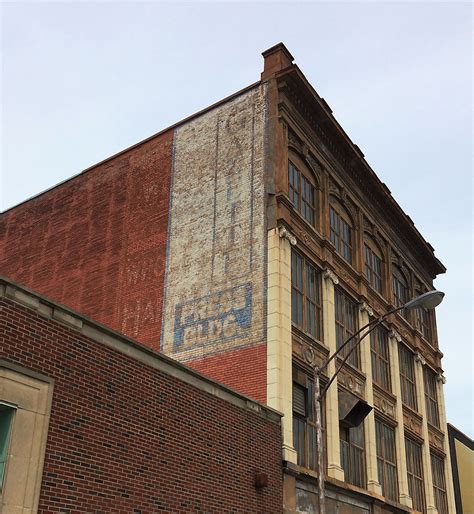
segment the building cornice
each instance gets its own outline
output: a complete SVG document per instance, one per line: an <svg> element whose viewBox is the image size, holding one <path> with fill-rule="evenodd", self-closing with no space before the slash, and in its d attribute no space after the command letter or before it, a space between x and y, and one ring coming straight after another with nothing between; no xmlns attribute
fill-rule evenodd
<svg viewBox="0 0 474 514"><path fill-rule="evenodd" d="M447 268L436 258L432 247L423 237L417 229L409 216L405 214L393 197L386 185L382 183L366 161L359 147L353 143L334 117L330 108L324 99L320 97L297 66L293 64L276 76L280 91L306 121L331 155L336 159L349 179L354 182L364 195L371 200L378 211L386 216L400 240L408 239L412 253L428 267L432 276L445 272Z"/></svg>

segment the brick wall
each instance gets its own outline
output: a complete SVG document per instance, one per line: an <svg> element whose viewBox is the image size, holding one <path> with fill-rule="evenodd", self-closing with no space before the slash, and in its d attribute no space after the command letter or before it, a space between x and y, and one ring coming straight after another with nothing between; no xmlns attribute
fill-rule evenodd
<svg viewBox="0 0 474 514"><path fill-rule="evenodd" d="M0 273L80 312L152 348L157 349L261 401L266 401L266 245L264 178L264 149L266 118L266 86L258 85L173 128L6 212L0 217Z"/></svg>
<svg viewBox="0 0 474 514"><path fill-rule="evenodd" d="M135 338L153 348L159 349L162 316L161 314L165 263L173 132L169 131L56 187L4 213L0 219L0 266L1 274L28 286L96 320Z"/></svg>
<svg viewBox="0 0 474 514"><path fill-rule="evenodd" d="M0 300L0 358L55 379L54 392L40 499L40 512L99 512L240 513L277 513L282 511L281 450L280 424L248 409L241 408L88 337L79 331L47 318L3 296ZM255 470L263 470L269 475L269 487L259 490L254 487Z"/></svg>

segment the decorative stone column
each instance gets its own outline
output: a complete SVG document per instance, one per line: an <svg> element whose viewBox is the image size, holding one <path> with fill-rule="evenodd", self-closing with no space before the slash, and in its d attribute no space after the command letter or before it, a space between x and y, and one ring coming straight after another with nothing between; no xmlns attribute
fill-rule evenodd
<svg viewBox="0 0 474 514"><path fill-rule="evenodd" d="M438 512L435 504L433 487L431 461L429 439L424 387L423 366L427 363L418 352L415 357L415 375L417 387L417 399L419 411L423 418L422 427L422 437L424 441L422 451L424 484L427 512L429 514L437 514Z"/></svg>
<svg viewBox="0 0 474 514"><path fill-rule="evenodd" d="M382 494L381 486L378 479L376 448L375 415L373 408L364 421L365 452L366 456L367 484L367 489L378 494ZM361 334L360 350L362 371L366 374L366 400L369 405L374 406L373 392L370 336L364 337L366 331ZM359 328L370 322L369 317L373 315L373 310L364 302L359 305Z"/></svg>
<svg viewBox="0 0 474 514"><path fill-rule="evenodd" d="M449 513L455 514L456 510L453 484L452 471L449 447L449 440L446 417L444 394L444 390L443 386L446 382L445 377L440 373L437 378L437 394L440 424L441 429L444 434L444 451L447 457L444 459L447 493L448 509Z"/></svg>
<svg viewBox="0 0 474 514"><path fill-rule="evenodd" d="M282 421L282 438L283 442L282 459L296 464L297 455L293 445L292 409L292 344L291 321L291 246L296 244L296 240L285 227L279 227L268 231L268 285L267 308L267 404L284 414Z"/></svg>
<svg viewBox="0 0 474 514"><path fill-rule="evenodd" d="M407 471L404 431L403 410L401 392L398 346L401 340L401 336L396 331L392 330L389 335L390 364L392 385L393 385L393 391L397 398L396 407L396 417L397 425L395 429L395 435L397 462L397 468L399 499L400 503L411 508L412 506L412 500L409 493Z"/></svg>
<svg viewBox="0 0 474 514"><path fill-rule="evenodd" d="M334 382L326 393L324 399L326 418L327 463L327 473L329 477L344 480L344 472L341 466L340 455L339 422L337 382L337 377ZM324 339L329 349L329 355L333 354L336 350L335 312L334 285L339 283L337 276L331 270L327 269L323 272L322 291L322 308ZM333 376L336 370L334 358L328 365L327 372L329 377Z"/></svg>

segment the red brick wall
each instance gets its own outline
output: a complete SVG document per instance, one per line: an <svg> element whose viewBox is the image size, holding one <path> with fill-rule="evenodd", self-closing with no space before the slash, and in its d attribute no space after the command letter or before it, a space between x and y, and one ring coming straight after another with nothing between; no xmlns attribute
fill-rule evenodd
<svg viewBox="0 0 474 514"><path fill-rule="evenodd" d="M195 360L186 362L187 365L206 375L210 376L216 380L261 402L266 404L266 358L267 348L266 343L255 346L241 349L229 350L220 354L200 360Z"/></svg>
<svg viewBox="0 0 474 514"><path fill-rule="evenodd" d="M45 295L132 337L154 348L159 349L162 315L163 278L165 270L173 131L169 131L72 179L65 183L3 214L0 220L0 237L3 241L0 251L0 273Z"/></svg>
<svg viewBox="0 0 474 514"><path fill-rule="evenodd" d="M0 357L53 378L55 385L40 500L40 512L112 512L225 513L282 513L281 444L279 425L213 396L92 340L58 322L41 317L34 312L3 297L0 301ZM255 470L264 470L269 476L269 487L257 491L252 483Z"/></svg>

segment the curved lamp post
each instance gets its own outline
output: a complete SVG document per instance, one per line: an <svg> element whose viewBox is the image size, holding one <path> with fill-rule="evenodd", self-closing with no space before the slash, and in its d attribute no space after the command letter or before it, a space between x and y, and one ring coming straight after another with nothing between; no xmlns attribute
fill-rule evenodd
<svg viewBox="0 0 474 514"><path fill-rule="evenodd" d="M363 339L379 326L386 318L395 313L404 309L424 308L429 309L433 309L441 303L444 297L444 292L433 290L416 297L399 307L393 309L369 322L361 328L350 337L330 356L325 360L321 366L314 366L314 403L316 422L316 439L318 478L319 514L325 514L325 492L324 488L325 472L323 465L322 427L321 422L321 402L332 383L354 350L360 343ZM334 374L322 390L320 388L320 376L322 372L334 358L356 338L357 339L350 350L344 358ZM361 337L360 334L366 329L368 329Z"/></svg>

